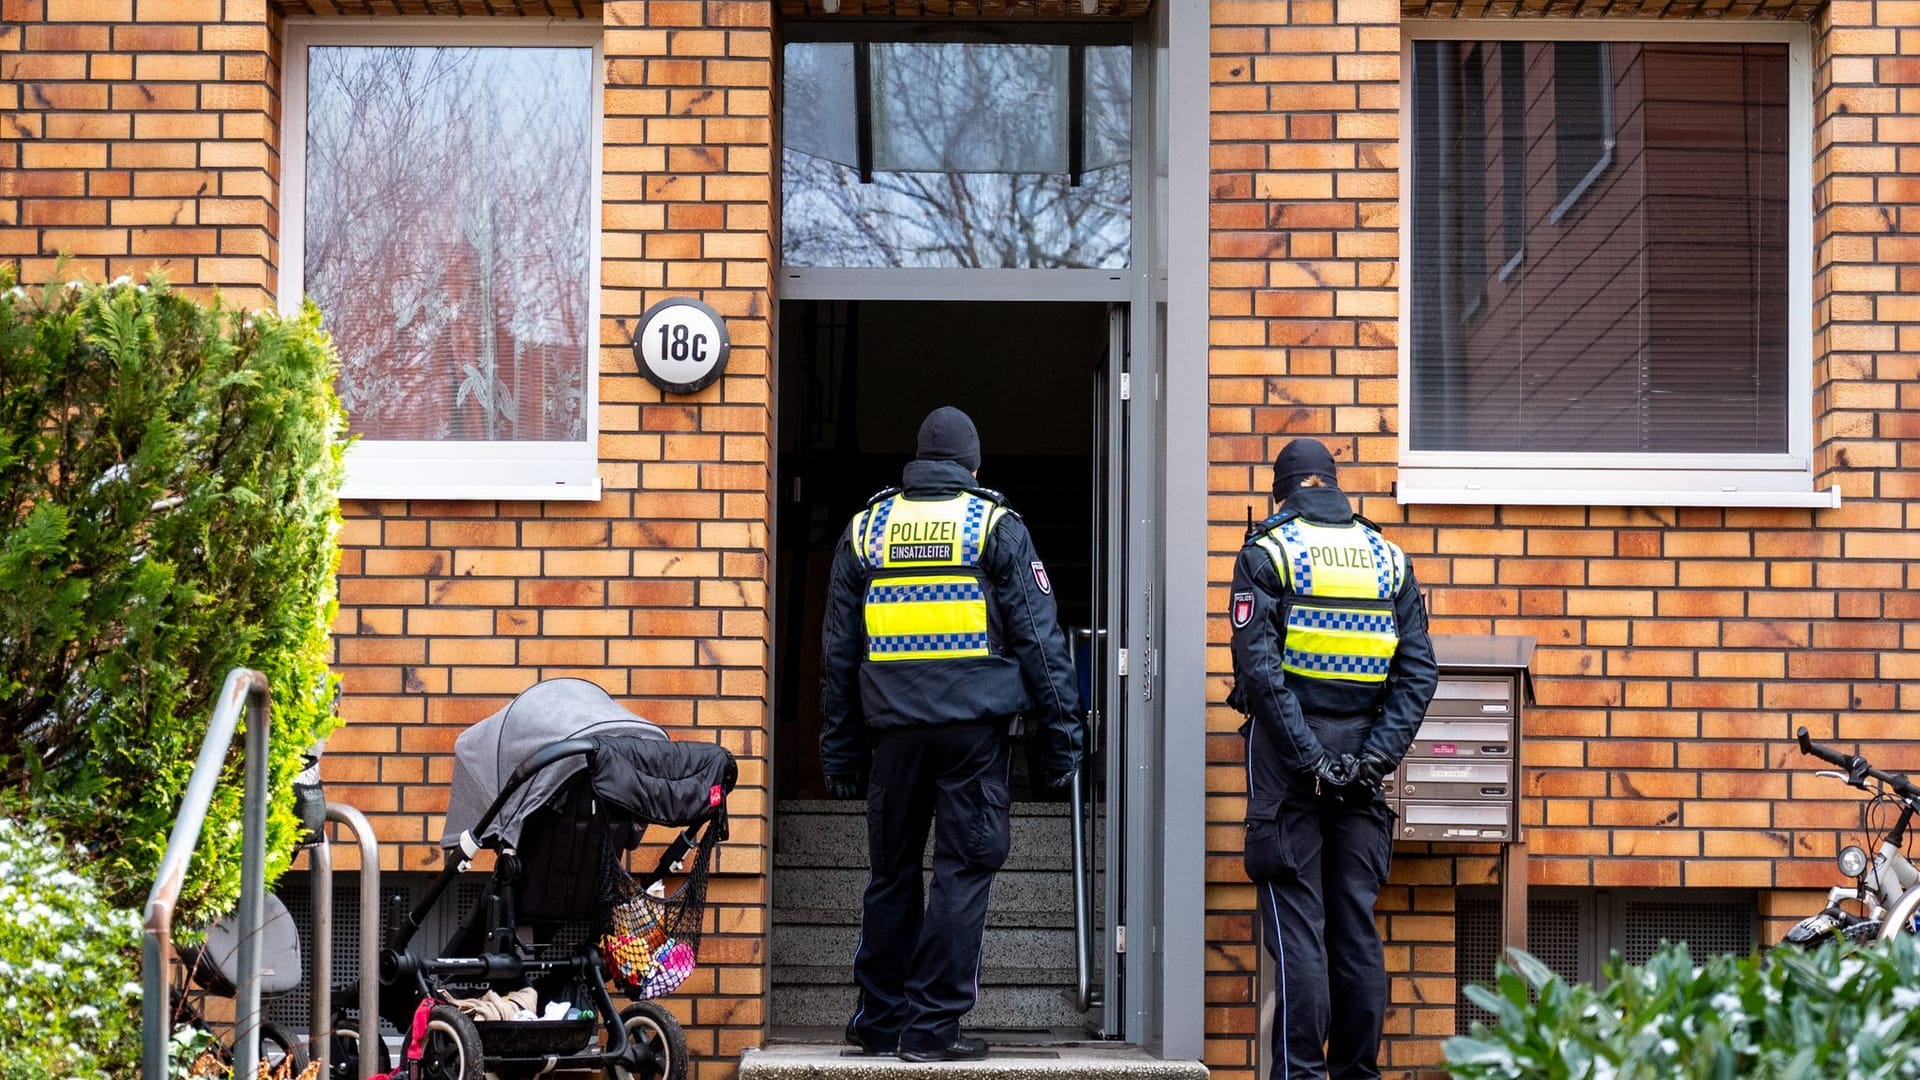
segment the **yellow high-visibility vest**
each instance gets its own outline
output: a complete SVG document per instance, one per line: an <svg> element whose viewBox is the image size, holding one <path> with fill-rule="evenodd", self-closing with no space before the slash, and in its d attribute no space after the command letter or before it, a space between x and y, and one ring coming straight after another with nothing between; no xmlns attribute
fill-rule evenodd
<svg viewBox="0 0 1920 1080"><path fill-rule="evenodd" d="M985 589L980 563L986 541L1006 510L997 503L969 491L942 500L913 500L900 493L878 499L853 519L851 534L856 554L872 574L863 600L869 662L944 660L992 655Z"/></svg>
<svg viewBox="0 0 1920 1080"><path fill-rule="evenodd" d="M1292 516L1256 537L1255 542L1270 556L1284 589L1285 641L1281 658L1283 671L1301 677L1375 683L1384 682L1399 641L1394 599L1407 577L1407 559L1401 549L1358 521L1334 526Z"/></svg>

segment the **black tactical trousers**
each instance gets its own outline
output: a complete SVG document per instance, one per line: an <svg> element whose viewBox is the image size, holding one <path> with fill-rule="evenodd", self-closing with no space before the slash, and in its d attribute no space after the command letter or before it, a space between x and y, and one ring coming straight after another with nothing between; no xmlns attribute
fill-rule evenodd
<svg viewBox="0 0 1920 1080"><path fill-rule="evenodd" d="M861 936L854 960L854 976L861 998L849 1028L869 1048L925 1050L947 1047L959 1038L960 1020L975 1005L988 900L992 882L1010 850L1009 742L1004 722L880 730L874 740L867 812L870 877L864 897ZM931 887L923 901L922 856L930 828L935 842Z"/></svg>
<svg viewBox="0 0 1920 1080"><path fill-rule="evenodd" d="M1257 729L1250 734L1250 791L1245 860L1258 894L1262 935L1274 963L1275 1012L1270 1080L1379 1078L1377 1059L1387 1001L1383 949L1372 909L1388 874L1394 816L1381 795L1317 793L1312 776L1279 776L1252 754L1265 738ZM1332 752L1347 752L1339 733L1319 732Z"/></svg>

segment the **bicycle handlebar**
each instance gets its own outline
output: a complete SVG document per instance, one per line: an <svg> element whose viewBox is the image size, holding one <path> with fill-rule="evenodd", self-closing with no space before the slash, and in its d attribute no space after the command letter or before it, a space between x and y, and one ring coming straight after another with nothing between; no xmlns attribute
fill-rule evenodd
<svg viewBox="0 0 1920 1080"><path fill-rule="evenodd" d="M1881 782L1905 798L1912 800L1920 798L1920 786L1916 786L1904 774L1890 773L1872 767L1865 758L1858 755L1846 755L1811 741L1809 730L1804 726L1797 730L1796 735L1801 754L1813 756L1845 770L1851 783L1861 787L1865 778L1871 777Z"/></svg>

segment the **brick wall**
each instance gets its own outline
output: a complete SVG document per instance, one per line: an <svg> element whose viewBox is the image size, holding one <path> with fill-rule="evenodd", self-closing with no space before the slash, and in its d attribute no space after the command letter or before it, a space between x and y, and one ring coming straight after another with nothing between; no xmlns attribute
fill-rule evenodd
<svg viewBox="0 0 1920 1080"><path fill-rule="evenodd" d="M265 304L274 285L277 163L277 58L268 0L6 0L0 8L0 257L18 263L27 283L52 279L58 253L72 256L64 273L102 280L161 266L175 282L222 287L236 304Z"/></svg>
<svg viewBox="0 0 1920 1080"><path fill-rule="evenodd" d="M454 736L537 679L570 674L588 678L684 737L717 739L742 759L731 841L720 853L702 967L670 1004L685 1019L701 1076L728 1075L742 1047L759 1043L765 994L769 491L772 0L627 0L549 5L497 0L484 9L540 16L583 12L606 24L600 384L603 499L595 504L389 502L348 504L336 646L349 724L333 738L324 768L331 796L368 811L388 870L434 867ZM28 282L52 275L57 251L73 255L66 272L102 279L159 265L190 287L220 286L239 304L269 304L276 282L279 57L284 14L482 14L483 5L299 2L270 10L265 0L6 0L0 27L0 257L19 262ZM699 395L667 401L635 371L629 329L646 306L667 295L698 295L727 318L733 346L728 377ZM336 856L345 871L358 862L350 848Z"/></svg>
<svg viewBox="0 0 1920 1080"><path fill-rule="evenodd" d="M1920 8L1912 3L1756 4L1438 3L1398 7L1389 0L1215 1L1213 47L1211 610L1221 611L1247 504L1263 505L1268 462L1289 437L1315 434L1332 444L1363 510L1409 551L1431 596L1435 632L1535 634L1541 707L1530 715L1523 808L1536 886L1725 886L1759 890L1768 934L1809 911L1807 890L1830 885L1838 834L1857 828L1860 804L1835 784L1810 777L1786 739L1802 723L1823 739L1896 739L1915 700L1920 603L1911 600L1916 447L1920 337L1920 182ZM1842 486L1847 504L1837 510L1404 507L1390 497L1397 443L1400 16L1569 15L1583 13L1816 18L1815 481ZM1491 857L1402 847L1380 906L1393 980L1387 1063L1398 1073L1433 1065L1453 1024L1453 887L1494 882ZM1252 896L1238 867L1243 753L1232 712L1210 708L1208 1059L1218 1077L1250 1077L1255 1010ZM1219 702L1230 666L1225 618L1211 620L1209 666ZM1920 749L1893 741L1870 751L1899 769L1920 767Z"/></svg>
<svg viewBox="0 0 1920 1080"><path fill-rule="evenodd" d="M606 65L601 277L600 454L605 496L597 503L366 503L350 505L337 638L349 723L330 744L327 765L335 796L367 808L396 867L433 867L452 743L461 730L540 678L585 677L681 737L718 740L741 759L741 785L731 800L732 840L720 850L701 968L666 1004L682 1017L701 1077L727 1075L743 1047L759 1044L764 1016L766 922L769 512L772 13L769 0L718 3L609 0L601 7ZM666 400L634 367L629 332L644 308L669 295L697 295L726 317L733 347L727 377L697 395Z"/></svg>

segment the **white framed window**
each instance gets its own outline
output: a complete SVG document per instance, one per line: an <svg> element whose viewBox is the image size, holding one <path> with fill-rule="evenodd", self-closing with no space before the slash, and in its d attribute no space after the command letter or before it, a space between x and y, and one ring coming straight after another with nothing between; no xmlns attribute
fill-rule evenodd
<svg viewBox="0 0 1920 1080"><path fill-rule="evenodd" d="M348 452L344 498L592 500L600 496L597 443L602 58L598 26L513 19L491 24L396 20L290 22L285 57L280 306L290 311L311 296L341 355L340 391L356 441Z"/></svg>
<svg viewBox="0 0 1920 1080"><path fill-rule="evenodd" d="M1811 45L1804 25L1735 23L1447 20L1403 23L1400 502L1543 505L1835 506L1839 490L1812 490Z"/></svg>

